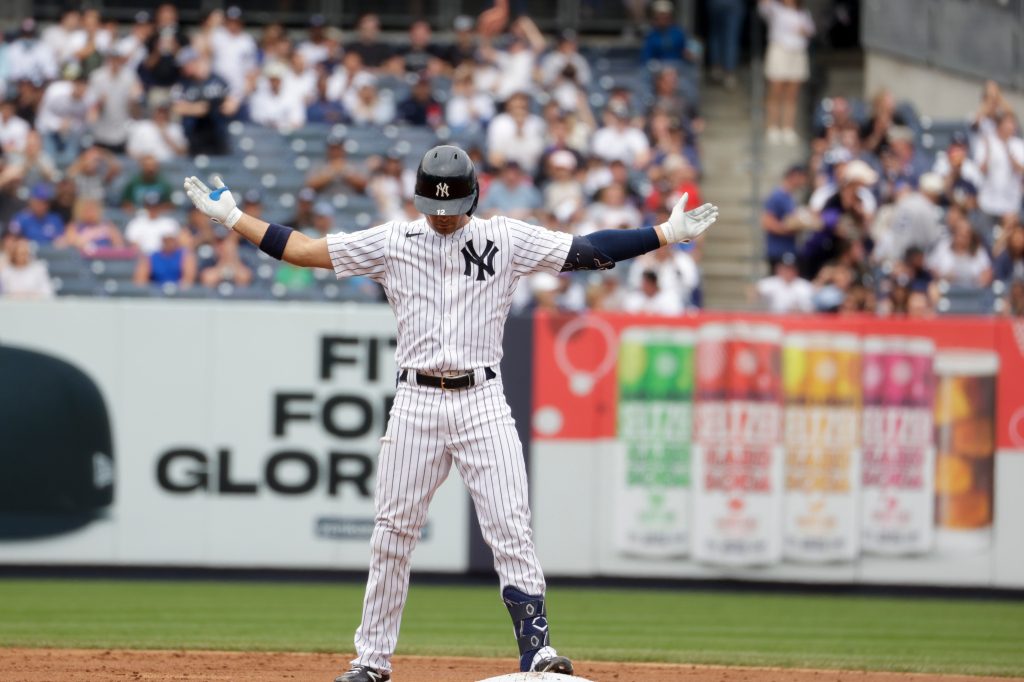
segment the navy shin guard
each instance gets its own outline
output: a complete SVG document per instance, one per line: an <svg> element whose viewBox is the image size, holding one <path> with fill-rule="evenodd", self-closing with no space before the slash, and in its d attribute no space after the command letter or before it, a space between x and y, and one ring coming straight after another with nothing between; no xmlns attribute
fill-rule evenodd
<svg viewBox="0 0 1024 682"><path fill-rule="evenodd" d="M519 670L528 672L536 652L549 644L549 633L544 596L528 595L510 585L503 590L502 597L512 619L521 657Z"/></svg>

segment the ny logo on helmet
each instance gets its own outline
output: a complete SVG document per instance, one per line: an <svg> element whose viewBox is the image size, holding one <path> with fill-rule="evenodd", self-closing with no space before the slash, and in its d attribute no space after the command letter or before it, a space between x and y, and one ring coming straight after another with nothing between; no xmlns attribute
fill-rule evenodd
<svg viewBox="0 0 1024 682"><path fill-rule="evenodd" d="M442 197L446 198L449 197L449 186L445 183L437 183L435 197Z"/></svg>
<svg viewBox="0 0 1024 682"><path fill-rule="evenodd" d="M495 274L493 264L494 258L498 250L493 241L488 238L485 248L482 253L478 254L472 241L467 242L461 251L465 260L464 276L473 277L472 270L472 266L477 265L476 281L484 281L486 277L485 273L492 276Z"/></svg>

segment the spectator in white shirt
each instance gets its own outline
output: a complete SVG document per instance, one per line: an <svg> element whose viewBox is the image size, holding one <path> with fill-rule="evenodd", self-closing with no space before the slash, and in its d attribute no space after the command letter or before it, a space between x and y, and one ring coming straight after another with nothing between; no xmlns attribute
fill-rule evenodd
<svg viewBox="0 0 1024 682"><path fill-rule="evenodd" d="M673 245L665 246L636 258L630 267L627 282L630 288L637 289L641 286L641 275L648 270L657 274L659 289L673 298L684 309L690 306L694 292L700 287L700 273L696 262L691 254Z"/></svg>
<svg viewBox="0 0 1024 682"><path fill-rule="evenodd" d="M170 119L171 102L167 99L156 103L152 108L150 116L132 123L127 143L127 154L138 161L150 155L161 163L187 153L187 141L181 124Z"/></svg>
<svg viewBox="0 0 1024 682"><path fill-rule="evenodd" d="M54 294L46 263L33 259L31 242L23 236L12 236L12 242L6 246L10 254L10 261L0 271L0 295L11 298L52 298Z"/></svg>
<svg viewBox="0 0 1024 682"><path fill-rule="evenodd" d="M982 138L977 147L975 160L982 175L982 179L978 195L979 206L984 213L997 220L1010 213L1020 212L1022 205L1022 182L1024 182L1024 140L1017 135L1017 121L1011 113L1002 113L998 119L994 130L982 133Z"/></svg>
<svg viewBox="0 0 1024 682"><path fill-rule="evenodd" d="M487 137L488 161L493 167L501 167L508 161L515 161L529 174L534 174L543 151L545 135L545 124L542 118L529 112L529 96L524 92L520 92L508 98L504 112L494 117L488 126Z"/></svg>
<svg viewBox="0 0 1024 682"><path fill-rule="evenodd" d="M306 109L303 99L292 89L284 85L285 76L288 75L288 68L279 62L273 62L264 69L264 77L258 85L250 101L250 113L253 121L261 125L273 128L280 132L289 132L304 125L306 121Z"/></svg>
<svg viewBox="0 0 1024 682"><path fill-rule="evenodd" d="M625 296L623 302L623 310L630 313L672 316L681 314L683 310L683 305L675 296L660 287L658 274L652 270L644 270L641 274L639 288L629 291Z"/></svg>
<svg viewBox="0 0 1024 682"><path fill-rule="evenodd" d="M946 217L950 235L940 241L927 259L928 268L937 279L944 280L954 285L969 287L984 287L991 283L992 277L991 261L978 236L973 230L969 221L963 211L957 206L952 206L948 209Z"/></svg>
<svg viewBox="0 0 1024 682"><path fill-rule="evenodd" d="M327 81L326 96L329 101L343 102L350 92L355 92L365 82L374 82L375 78L365 66L360 53L350 50L345 53L340 64L336 66Z"/></svg>
<svg viewBox="0 0 1024 682"><path fill-rule="evenodd" d="M64 61L75 61L81 65L88 74L99 65L103 57L111 48L114 36L110 30L103 26L100 12L96 9L87 9L82 12L81 25L70 37L68 47L70 54Z"/></svg>
<svg viewBox="0 0 1024 682"><path fill-rule="evenodd" d="M51 156L56 157L67 149L70 154L77 154L79 146L79 139L86 130L92 108L92 99L89 93L88 82L81 68L74 62L64 68L64 79L52 82L46 89L37 113L35 125L43 138L44 147Z"/></svg>
<svg viewBox="0 0 1024 682"><path fill-rule="evenodd" d="M760 279L755 288L756 296L764 310L779 314L810 312L815 311L814 298L814 287L810 282L798 276L796 257L791 253L785 253L775 266L775 275Z"/></svg>
<svg viewBox="0 0 1024 682"><path fill-rule="evenodd" d="M225 22L224 27L214 29L209 43L213 58L212 67L213 72L221 77L228 85L230 93L235 97L243 99L250 93L250 80L256 73L258 66L258 48L255 39L248 33L244 31L241 8L232 5L224 12Z"/></svg>
<svg viewBox="0 0 1024 682"><path fill-rule="evenodd" d="M117 45L109 52L105 64L91 73L89 84L89 99L96 103L98 111L96 119L92 124L92 132L96 143L116 153L124 153L128 137L133 105L139 101L143 94L142 84L135 71L127 66L128 53L124 47Z"/></svg>
<svg viewBox="0 0 1024 682"><path fill-rule="evenodd" d="M322 14L314 14L309 19L307 39L298 45L297 51L302 57L304 62L312 68L328 60L333 55L336 46L325 35L326 20Z"/></svg>
<svg viewBox="0 0 1024 682"><path fill-rule="evenodd" d="M73 46L72 37L81 28L81 12L77 9L69 9L64 11L59 22L44 29L42 33L42 40L61 64L73 56Z"/></svg>
<svg viewBox="0 0 1024 682"><path fill-rule="evenodd" d="M47 81L56 78L58 73L58 57L46 43L38 39L35 20L31 18L21 20L18 37L8 45L5 54L7 62L7 75L9 82L13 83L20 80L37 81Z"/></svg>
<svg viewBox="0 0 1024 682"><path fill-rule="evenodd" d="M541 83L546 86L553 84L558 78L567 65L573 65L576 81L585 88L591 81L591 71L588 61L578 52L577 33L570 29L561 31L556 49L547 54L541 61Z"/></svg>
<svg viewBox="0 0 1024 682"><path fill-rule="evenodd" d="M125 234L127 241L138 248L143 254L148 255L160 250L164 236L178 234L180 227L176 219L171 216L164 214L164 205L161 200L160 193L156 191L146 192L143 202L144 206L128 223L125 230Z"/></svg>
<svg viewBox="0 0 1024 682"><path fill-rule="evenodd" d="M647 166L650 159L650 148L646 135L638 128L632 125L627 105L614 99L606 109L604 119L606 124L594 134L591 144L591 153L596 157L606 161L620 161L632 168L641 169Z"/></svg>
<svg viewBox="0 0 1024 682"><path fill-rule="evenodd" d="M122 54L126 55L126 67L134 71L145 58L147 54L147 43L154 32L154 25L148 12L143 10L136 13L129 33L115 42L115 49L120 50Z"/></svg>
<svg viewBox="0 0 1024 682"><path fill-rule="evenodd" d="M17 99L15 95L8 95L0 104L0 150L5 153L23 152L31 127L28 122L16 115L16 107Z"/></svg>
<svg viewBox="0 0 1024 682"><path fill-rule="evenodd" d="M628 201L628 197L624 186L617 182L611 182L600 190L596 201L589 206L587 210L590 224L594 230L630 228L640 225L642 218L640 211Z"/></svg>
<svg viewBox="0 0 1024 682"><path fill-rule="evenodd" d="M576 156L570 151L566 149L560 149L551 154L547 161L547 172L548 182L543 186L544 209L553 214L560 213L564 215L572 215L583 206L585 200L582 184L576 176L577 162Z"/></svg>
<svg viewBox="0 0 1024 682"><path fill-rule="evenodd" d="M474 68L471 62L465 62L455 70L451 92L446 107L446 123L453 132L475 131L483 129L495 114L495 105L490 95L477 89L475 85Z"/></svg>
<svg viewBox="0 0 1024 682"><path fill-rule="evenodd" d="M496 51L487 46L481 46L481 53L490 61L494 62L501 74L500 80L497 84L497 99L503 101L519 92L528 91L533 88L533 76L537 55L545 49L544 39L534 22L525 15L521 15L513 24L511 28L512 39L505 51Z"/></svg>
<svg viewBox="0 0 1024 682"><path fill-rule="evenodd" d="M395 117L395 104L391 91L380 91L377 86L376 78L371 77L362 81L355 90L349 89L342 101L353 122L358 125L374 125L381 126L391 123Z"/></svg>
<svg viewBox="0 0 1024 682"><path fill-rule="evenodd" d="M815 34L815 27L810 14L803 6L803 0L759 0L758 9L768 25L768 46L765 58L765 76L769 83L769 90L766 108L766 123L768 127L768 142L774 144L778 143L797 144L798 138L795 129L796 108L800 85L810 77L808 50L809 39Z"/></svg>

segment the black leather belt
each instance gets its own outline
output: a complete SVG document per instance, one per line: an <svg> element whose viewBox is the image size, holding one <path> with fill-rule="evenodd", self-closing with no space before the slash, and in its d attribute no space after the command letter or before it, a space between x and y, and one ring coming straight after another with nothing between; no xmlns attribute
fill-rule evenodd
<svg viewBox="0 0 1024 682"><path fill-rule="evenodd" d="M414 371L416 385L452 390L474 387L476 383L476 373L472 371L453 376L438 376L426 374L413 370L402 370L399 376L399 382L406 382L409 377L409 372ZM489 367L484 368L485 381L497 377L496 373Z"/></svg>

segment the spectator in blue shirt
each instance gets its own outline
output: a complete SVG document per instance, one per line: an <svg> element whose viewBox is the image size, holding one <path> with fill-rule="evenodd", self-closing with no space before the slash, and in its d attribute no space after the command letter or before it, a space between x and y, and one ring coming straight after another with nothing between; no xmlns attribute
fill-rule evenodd
<svg viewBox="0 0 1024 682"><path fill-rule="evenodd" d="M652 16L652 26L645 38L642 53L642 58L645 63L654 60L665 61L689 61L691 56L688 50L688 40L685 31L674 22L674 12L673 3L668 0L656 0L651 4Z"/></svg>
<svg viewBox="0 0 1024 682"><path fill-rule="evenodd" d="M794 165L787 170L780 185L765 200L761 217L761 223L765 233L765 253L772 270L784 254L797 252L795 226L789 220L798 207L795 194L805 189L808 183L808 171L804 166Z"/></svg>
<svg viewBox="0 0 1024 682"><path fill-rule="evenodd" d="M8 227L8 234L20 235L34 242L49 244L64 234L65 227L64 222L59 215L51 210L51 201L53 197L52 189L48 184L40 183L32 188L27 207L15 215Z"/></svg>
<svg viewBox="0 0 1024 682"><path fill-rule="evenodd" d="M504 164L499 175L490 185L480 204L480 212L485 215L505 215L517 219L526 219L542 206L543 198L540 192L531 182L517 162L509 161Z"/></svg>

